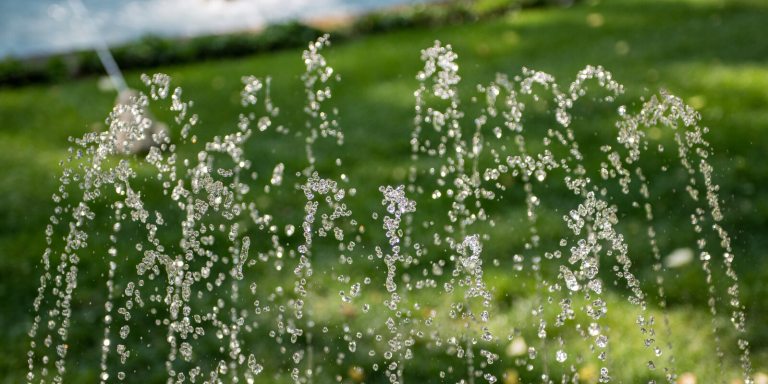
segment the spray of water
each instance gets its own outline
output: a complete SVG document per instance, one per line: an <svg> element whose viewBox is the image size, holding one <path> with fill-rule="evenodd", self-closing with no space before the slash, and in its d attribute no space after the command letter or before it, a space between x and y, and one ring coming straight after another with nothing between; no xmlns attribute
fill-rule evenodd
<svg viewBox="0 0 768 384"><path fill-rule="evenodd" d="M432 381L497 382L506 376L499 374L500 351L509 342L509 364L540 372L537 383L579 382L579 365L599 361L599 383L611 382L613 372L627 363L612 361L610 343L633 341L613 339L607 321L606 281L613 273L636 310L637 339L648 355L636 357L646 365L650 376L674 384L677 374L665 295L662 259L655 226L653 183L642 160L665 148L646 134L651 129L668 129L687 180L684 189L693 208L690 221L703 271L706 275L716 354L722 371L723 353L717 301L725 296L740 350L744 382L752 383L744 313L729 235L721 225L722 210L708 159L712 154L697 112L669 93L659 92L633 113L622 105L617 108L614 141L593 154L584 152L585 133L573 129L576 106L583 97L611 106L624 90L604 68L587 66L567 88L561 88L550 74L528 69L513 77L501 74L487 84L478 85L470 107L461 106L458 57L449 45L437 43L421 52L424 68L417 73L414 128L409 141L412 153L407 185L380 186L383 210L370 212L386 243L371 243L361 215L351 211L345 202L362 189L343 175L340 160L332 162L316 154L316 143L326 139L342 148L344 135L335 110L327 105L338 77L321 52L331 43L324 35L303 52L306 125L296 133L305 137L305 167L295 170L281 162L270 166L272 174L259 179L246 152L247 142L268 130L286 134L289 130L275 122L281 113L270 98L271 78L243 77L242 113L233 132L205 142L195 156L184 158L176 148L197 145L198 116L167 75L142 76L147 91L111 111L108 130L74 139L53 198L56 208L45 231L46 242L28 352L28 383L63 382L67 372L70 332L88 326L73 321L73 297L79 284L82 254L103 253L105 293L101 318L100 383L141 381L137 366L163 364L168 383L257 382L263 377L282 382L311 383L319 376L340 378L338 366L351 365L349 375L360 382L366 369L392 383L404 383L410 366L422 365L436 355L447 356L445 366L434 367ZM501 268L532 277L536 292L529 319L518 325L494 321L497 297L486 272ZM620 218L625 208L640 210L645 217L657 294L646 294L633 268L633 243L621 233ZM132 142L146 139L151 102L172 110L180 144L174 144L165 129L154 133L148 155L138 162L121 155ZM561 231L552 242L541 241L539 213L551 188L577 202L563 211ZM521 197L526 219L523 231L506 230L498 220L499 201ZM260 208L259 197L298 193L306 201L298 222L282 215L286 207ZM482 245L498 233L521 239L522 245L505 265L489 255ZM730 286L723 295L712 282L714 255L720 255ZM527 124L531 110L542 105L555 116L547 125ZM418 207L446 207L441 215L422 214ZM664 316L660 326L648 307L656 302ZM526 343L520 334L529 328L539 341ZM579 339L587 345L591 356L567 342ZM591 170L587 157L600 156L600 167ZM629 208L613 202L621 194L633 203ZM327 309L340 305L342 319L334 319ZM327 291L339 286L338 301L330 301ZM335 164L327 174L318 173L318 164ZM162 195L160 207L145 197L151 194ZM705 241L710 232L720 240L716 245ZM336 264L316 256L336 255Z"/></svg>

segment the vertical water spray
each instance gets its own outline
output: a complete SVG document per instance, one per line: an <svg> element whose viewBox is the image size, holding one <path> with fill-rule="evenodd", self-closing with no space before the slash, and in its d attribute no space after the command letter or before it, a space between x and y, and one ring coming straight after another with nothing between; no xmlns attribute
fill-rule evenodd
<svg viewBox="0 0 768 384"><path fill-rule="evenodd" d="M673 343L654 211L651 179L642 157L656 145L643 131L662 127L673 137L692 209L690 221L705 277L719 372L725 371L727 347L718 314L729 313L736 334L744 382L752 383L749 345L730 235L721 225L723 215L710 161L712 151L696 111L665 91L651 98L634 113L620 105L613 140L593 152L577 118L579 102L612 105L624 90L604 68L587 66L567 88L560 88L552 75L524 68L519 76L500 75L476 90L482 99L479 113L461 103L458 57L451 47L437 42L422 52L423 69L419 72L408 186L350 186L348 178L320 174L329 160L316 154L318 139L343 140L334 109L328 110L332 82L339 79L320 52L330 41L325 35L309 45L303 56L306 123L302 138L308 162L302 170L291 169L290 159L260 160L267 177L258 177L247 144L254 136L270 134L284 135L289 129L277 123L280 109L270 99L271 78L242 77L241 104L245 109L231 132L200 143L194 129L201 121L167 75L141 76L147 90L110 112L107 130L73 139L53 200L56 206L47 226L27 357L27 383L68 381L68 355L82 346L70 344L71 331L83 328L77 293L82 258L103 262L104 291L96 356L99 382L133 382L160 369L167 383L201 382L212 383L269 380L303 383L344 379L342 366L350 365L348 377L403 383L425 371L420 361L438 361L433 380L494 383L503 378L502 340L494 335L507 334L511 343L526 333L537 339L510 363L531 373L530 382L576 382L584 378L583 367L598 363L596 381L610 383L629 364L607 354L616 342L631 343L650 380L676 381L675 357L684 351ZM529 273L535 290L529 316L514 324L496 304L501 288L494 285L494 275ZM640 211L665 333L658 333L652 298L644 292L633 261L643 257L634 240L626 237L622 223L630 211ZM378 247L346 204L362 189L378 188L383 197L382 230L388 246ZM129 143L146 138L150 103L171 113L177 135L157 131L145 156L125 156ZM634 310L636 333L620 341L611 336L609 302L624 294ZM718 293L714 255L721 254L727 293ZM520 207L522 231L503 216L508 207ZM285 194L302 202L274 207L262 202ZM329 290L339 293L338 311L328 302ZM540 220L553 220L549 233L542 234ZM662 373L655 367L663 356L668 356ZM510 249L488 249L487 244L503 244ZM619 289L609 293L610 278Z"/></svg>

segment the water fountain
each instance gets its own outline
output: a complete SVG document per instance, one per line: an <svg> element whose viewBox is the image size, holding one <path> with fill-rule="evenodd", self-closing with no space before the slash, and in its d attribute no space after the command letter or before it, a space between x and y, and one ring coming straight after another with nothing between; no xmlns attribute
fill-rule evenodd
<svg viewBox="0 0 768 384"><path fill-rule="evenodd" d="M27 359L29 383L64 382L75 361L67 357L81 346L68 344L71 332L90 331L90 325L73 320L73 311L98 311L100 371L91 374L102 383L164 380L169 383L281 382L300 383L356 381L402 383L412 378L432 382L578 383L587 376L584 366L595 370L594 379L604 384L629 363L611 358L615 343L637 343L645 382L676 382L675 355L685 352L672 343L654 201L655 181L648 178L647 158L671 145L677 151L691 210L690 229L698 238L696 253L707 280L713 334L721 373L725 358L716 314L728 310L736 334L744 383L753 382L744 315L728 232L720 224L722 209L709 158L711 151L697 112L663 90L633 110L616 102L624 90L603 67L586 67L567 88L561 88L549 74L528 69L513 78L502 74L479 86L470 106L461 105L458 57L451 47L437 42L422 52L423 69L417 74L414 128L410 141L412 163L404 186L358 186L344 174L342 161L317 154L316 144L329 141L343 150L344 133L335 109L326 106L338 77L321 52L330 44L327 35L309 45L303 53L306 125L297 131L305 139L305 167L292 170L282 162L269 166L273 173L262 178L253 171L246 144L267 130L290 131L275 122L281 111L270 99L271 79L244 76L241 99L244 109L233 132L198 145L195 133L200 119L166 74L141 77L148 90L110 112L108 130L75 138L53 199L57 206L45 231L46 242ZM537 292L527 319L513 325L498 306L499 291L488 274L494 270L517 275ZM588 152L590 138L574 127L581 99L616 109L615 141ZM103 262L105 297L92 299L90 308L75 308L72 303L82 278L78 269L86 253ZM124 156L130 142L146 139L150 103L172 110L178 138L161 129L153 134L153 145L144 158ZM612 335L609 284L632 304L637 327L633 335ZM626 239L619 221L628 210L640 211L646 221L646 239ZM373 212L353 212L346 203L364 188L381 192L381 207ZM560 232L542 236L539 213L548 203L561 210ZM500 234L521 244L510 257L491 256L483 245ZM655 293L645 291L632 263L643 257L653 264ZM494 211L521 204L526 221L517 229L502 222ZM260 196L301 196L303 207L259 206ZM719 257L730 284L725 294L713 282L713 263ZM526 118L536 107L550 113L551 121L533 124ZM194 157L182 156L179 146L200 148ZM660 128L673 138L670 144L657 140ZM651 254L633 251L643 242ZM156 205L148 196L163 196ZM597 168L587 158L600 158Z"/></svg>

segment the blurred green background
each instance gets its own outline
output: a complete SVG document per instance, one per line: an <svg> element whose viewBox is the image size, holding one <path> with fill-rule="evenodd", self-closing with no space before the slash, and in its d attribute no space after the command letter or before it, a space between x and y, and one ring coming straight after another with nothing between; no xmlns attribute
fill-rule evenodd
<svg viewBox="0 0 768 384"><path fill-rule="evenodd" d="M377 186L407 182L416 72L422 67L418 53L438 39L453 46L461 64L462 97L469 106L475 84L491 81L498 72L517 76L522 66L552 73L564 87L588 64L603 65L628 91L621 99L632 109L664 87L700 111L715 153L711 159L724 204L724 226L731 234L747 317L754 370L768 373L768 235L768 134L768 4L763 1L669 0L582 1L568 7L550 6L511 10L460 22L394 27L383 33L345 36L324 53L342 79L334 89L333 106L339 109L339 121L346 134L342 168L359 192L349 204L369 229L381 225L366 217L381 207ZM102 125L114 102L113 92L99 90L97 77L0 89L0 285L0 326L3 330L0 352L0 383L22 383L26 370L27 332L32 320L32 301L36 292L45 228L54 206L51 200L71 136L77 137ZM303 127L300 47L229 59L213 59L125 72L128 84L140 90L139 73L168 72L202 119L195 132L202 141L234 130L238 119L242 75L271 76L274 103L283 110L278 122L295 132ZM739 381L738 347L725 312L725 289L718 294L721 315L712 320L707 304L707 286L697 260L680 268L664 270L677 373L690 372L702 383ZM100 333L91 325L100 321L105 293L103 255L84 256L75 301L67 382L96 382ZM635 357L643 349L634 324L637 311L626 300L624 290L610 284L608 321L613 337L610 366L616 382L640 382L649 378L644 360ZM495 267L487 275L499 301L495 314L498 328L518 327L529 344L535 339L530 313L535 293L531 276ZM646 175L658 185L659 241L663 255L682 247L695 248L695 235L688 228L687 206L681 202L685 175L657 172ZM524 209L521 199L510 198L491 204L498 223L483 255L506 266L523 243ZM247 151L259 175L268 175L277 162L285 162L288 176L304 166L301 138L267 134L250 140ZM335 289L316 292L311 304L332 327L323 342L341 351L347 348L340 329L344 323L362 329L362 320L344 314ZM621 227L629 241L636 239L635 270L647 292L654 292L651 257L644 245L644 222L638 213L626 213ZM577 109L576 131L596 135L592 149L612 140L615 109L591 105ZM541 191L553 203L541 213L542 242L555 241L564 227L556 207L569 207L563 187ZM353 366L362 365L366 382L384 382L383 374L370 371L370 362L331 364L336 352L327 356L328 367L319 382L360 380ZM163 354L140 356L129 381L164 382ZM439 382L438 369L456 362L427 351L430 363L408 363L406 376L426 382ZM301 217L302 196L288 193L257 202L265 207L280 207L286 218ZM533 382L541 370L528 371L506 357L503 343L491 347L504 358L490 370L500 373L516 371L523 382ZM720 327L726 367L719 374L711 322ZM594 365L588 360L583 365L582 382L594 382ZM268 353L271 341L260 347L266 363L288 357ZM674 164L676 154L669 149L652 162ZM337 262L335 253L317 254L319 266ZM330 146L319 148L320 159L337 157ZM108 231L94 231L94 244L104 243ZM383 235L372 233L365 241L383 245ZM272 277L257 276L267 286L280 284ZM316 277L333 287L332 273ZM194 155L199 148L180 148L182 155ZM158 108L157 116L170 122L170 114ZM163 202L162 196L148 195L149 203ZM722 276L720 259L714 265L716 276ZM362 262L359 273L372 272ZM536 113L547 119L546 107ZM715 280L719 290L728 281ZM439 206L427 214L440 215ZM372 253L372 244L360 252ZM650 309L660 319L660 309ZM267 383L272 376L260 376Z"/></svg>

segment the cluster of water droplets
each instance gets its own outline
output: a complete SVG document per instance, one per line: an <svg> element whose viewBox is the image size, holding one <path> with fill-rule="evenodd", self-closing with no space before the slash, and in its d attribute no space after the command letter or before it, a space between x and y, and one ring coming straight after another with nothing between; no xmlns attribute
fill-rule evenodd
<svg viewBox="0 0 768 384"><path fill-rule="evenodd" d="M589 170L571 111L588 94L599 103L613 104L624 90L604 68L587 66L565 90L560 88L552 75L528 69L513 77L501 74L488 84L478 85L471 101L478 111L470 120L461 103L458 57L451 47L437 42L422 52L423 69L416 76L414 129L410 139L413 160L406 185L379 187L383 212L371 212L386 243L372 245L362 216L355 216L345 203L361 189L340 172L340 160L330 175L320 175L315 165L324 160L314 150L318 139L344 144L337 110L327 107L337 76L321 52L331 43L325 35L303 51L306 126L296 131L305 139L306 167L292 170L282 161L268 166L272 173L260 179L245 148L248 141L266 133L288 133L270 96L271 78L244 77L241 101L244 108L232 133L211 138L194 156L185 157L166 131L152 131L152 145L141 162L123 155L133 141L145 139L152 121L147 112L152 102L171 110L181 145L199 146L195 129L201 121L166 74L141 77L147 88L127 105L117 105L107 120L108 130L74 139L53 199L57 206L44 233L46 240L28 356L28 383L64 382L71 329L90 326L72 319L82 256L103 255L105 286L98 380L103 383L142 380L138 367L163 359L168 383L257 382L260 375L296 383L312 383L317 376L364 381L366 373L381 374L391 383L404 383L409 367L440 354L455 362L438 368L434 380L465 383L511 381L512 372L499 373L498 361L540 373L535 383L578 382L581 365L593 358L600 362L598 382L612 382L611 371L622 368L611 360L606 281L612 272L636 308L638 339L648 351L644 364L653 372L661 365L665 382L675 383L676 371L651 191L640 157L664 146L651 144L647 129L670 129L687 180L685 190L692 203L691 228L697 235L699 259L707 280L712 326L721 370L724 360L712 263L718 253L731 284L727 291L730 316L739 337L744 381L752 383L748 341L729 235L723 227L718 187L712 179L711 151L697 112L666 91L652 97L634 114L619 106L615 142L600 147L601 167ZM616 193L626 195L645 217L657 290L655 297L646 294L633 270L631 244L619 230L620 206L612 200ZM488 272L500 268L533 278L535 292L529 319L519 324L495 323L497 294ZM536 192L561 185L576 203L564 212L558 241L542 243L539 220L545 194ZM503 200L518 196L525 212L523 230L505 229L493 212ZM519 238L508 263L491 257L483 247L497 233ZM271 207L258 201L280 193L300 195L306 203L302 207ZM526 115L544 103L555 116L547 128L526 124ZM569 333L583 340L593 356L586 356L565 341ZM416 210L418 206L439 207L445 217L428 216ZM649 306L656 302L664 316L661 333ZM707 243L707 231L719 238L717 246ZM339 286L338 301L325 291ZM95 236L108 230L107 245ZM294 218L282 213L291 209L301 212ZM147 195L162 195L160 206ZM538 341L522 338L529 329Z"/></svg>

